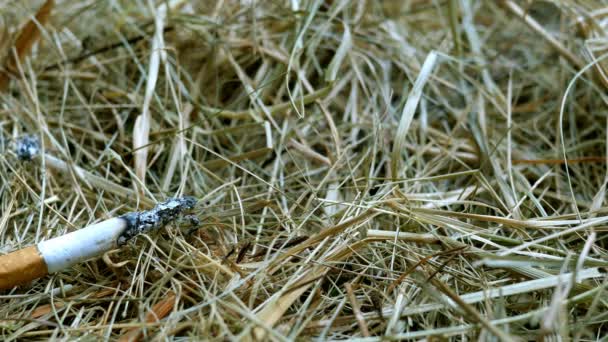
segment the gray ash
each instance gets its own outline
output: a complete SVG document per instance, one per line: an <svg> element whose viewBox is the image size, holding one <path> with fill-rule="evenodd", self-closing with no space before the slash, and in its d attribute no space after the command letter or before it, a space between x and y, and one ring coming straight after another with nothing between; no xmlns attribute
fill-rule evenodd
<svg viewBox="0 0 608 342"><path fill-rule="evenodd" d="M186 196L181 198L172 198L160 203L150 210L146 211L129 213L121 216L127 223L127 227L117 240L119 246L126 244L126 242L137 235L158 229L180 218L184 212L192 208L196 205L197 201L194 197L190 197Z"/></svg>
<svg viewBox="0 0 608 342"><path fill-rule="evenodd" d="M15 141L14 149L17 156L20 160L26 161L30 161L39 153L40 149L40 142L37 136L31 135L24 135Z"/></svg>

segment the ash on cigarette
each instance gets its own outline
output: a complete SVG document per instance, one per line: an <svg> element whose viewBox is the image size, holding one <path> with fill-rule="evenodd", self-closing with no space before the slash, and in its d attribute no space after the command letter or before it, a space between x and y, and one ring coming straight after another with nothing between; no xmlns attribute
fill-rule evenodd
<svg viewBox="0 0 608 342"><path fill-rule="evenodd" d="M198 201L193 197L186 196L179 198L170 198L165 201L160 203L150 210L146 211L129 213L121 216L127 223L127 227L119 237L117 242L119 246L126 244L126 242L137 235L158 229L182 217L186 211L193 208Z"/></svg>
<svg viewBox="0 0 608 342"><path fill-rule="evenodd" d="M15 143L14 150L17 156L20 160L27 161L31 160L39 153L40 149L40 142L37 136L27 134L17 139L16 139Z"/></svg>

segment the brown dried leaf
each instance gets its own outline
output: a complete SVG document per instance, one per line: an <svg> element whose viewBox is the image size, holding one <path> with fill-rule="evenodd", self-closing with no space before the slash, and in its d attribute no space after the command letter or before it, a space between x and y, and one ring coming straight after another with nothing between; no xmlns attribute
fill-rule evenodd
<svg viewBox="0 0 608 342"><path fill-rule="evenodd" d="M41 8L39 9L34 18L27 22L27 23L20 31L14 45L14 53L9 53L9 57L6 64L4 72L0 72L0 91L5 91L9 82L9 76L7 73L15 70L19 62L21 62L28 55L31 50L32 46L36 43L40 36L39 25L45 26L48 21L55 3L54 0L47 0Z"/></svg>
<svg viewBox="0 0 608 342"><path fill-rule="evenodd" d="M53 310L53 307L57 309L62 307L66 304L60 303L56 303L53 305L49 304L45 304L38 307L31 313L30 317L35 319L43 316L49 313Z"/></svg>
<svg viewBox="0 0 608 342"><path fill-rule="evenodd" d="M4 56L5 55L9 45L10 39L10 34L7 26L3 17L0 14L0 62Z"/></svg>

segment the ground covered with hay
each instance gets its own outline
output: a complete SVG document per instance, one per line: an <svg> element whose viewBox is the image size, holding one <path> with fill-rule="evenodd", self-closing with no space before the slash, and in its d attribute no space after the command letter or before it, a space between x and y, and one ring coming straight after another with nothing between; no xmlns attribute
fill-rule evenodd
<svg viewBox="0 0 608 342"><path fill-rule="evenodd" d="M191 213L198 218L176 222L78 266L0 293L0 340L63 340L342 340L423 339L544 340L596 340L605 338L608 258L604 236L608 223L606 192L608 52L606 8L602 1L401 1L245 1L5 1L0 4L0 255L14 251L126 212L147 209L168 197L188 195L199 199ZM40 138L43 158L20 162L10 146L24 133Z"/></svg>

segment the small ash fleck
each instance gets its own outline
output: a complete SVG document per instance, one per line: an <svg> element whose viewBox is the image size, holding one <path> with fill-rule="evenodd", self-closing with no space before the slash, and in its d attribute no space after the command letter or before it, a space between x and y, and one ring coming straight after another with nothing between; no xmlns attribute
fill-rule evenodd
<svg viewBox="0 0 608 342"><path fill-rule="evenodd" d="M199 218L195 215L185 215L183 218L183 220L189 223L191 227L196 227L200 226L201 222Z"/></svg>
<svg viewBox="0 0 608 342"><path fill-rule="evenodd" d="M39 153L40 147L40 143L38 137L31 135L24 135L15 141L15 152L17 156L20 160L26 161L30 161Z"/></svg>
<svg viewBox="0 0 608 342"><path fill-rule="evenodd" d="M119 246L125 245L127 241L138 235L149 231L158 229L181 217L184 212L192 208L196 205L197 201L194 197L187 196L179 198L172 198L160 203L150 210L141 212L135 212L126 214L121 217L127 222L127 226L125 230L119 237L117 242Z"/></svg>

